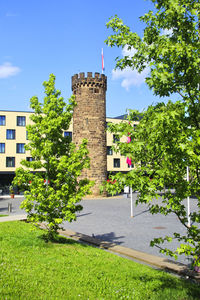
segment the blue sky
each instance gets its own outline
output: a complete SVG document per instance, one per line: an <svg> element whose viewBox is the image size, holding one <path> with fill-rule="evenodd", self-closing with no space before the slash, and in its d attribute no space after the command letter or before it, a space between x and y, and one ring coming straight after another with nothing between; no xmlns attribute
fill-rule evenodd
<svg viewBox="0 0 200 300"><path fill-rule="evenodd" d="M123 55L122 50L118 48L110 48L103 43L111 31L106 28L106 22L116 14L134 31L142 35L143 25L138 18L153 7L151 1L139 0L103 0L99 1L83 0L70 1L66 0L8 0L0 2L0 34L1 38L0 57L0 110L16 110L29 111L29 99L36 94L42 102L43 94L43 81L48 80L50 72L56 75L56 88L60 89L65 100L71 96L71 76L80 72L101 72L101 49L104 49L105 74L108 80L107 99L107 116L111 117L120 115L125 113L127 108L142 110L151 104L160 100L154 96L144 82L144 76L127 70L123 72L113 72L115 65L115 57Z"/></svg>

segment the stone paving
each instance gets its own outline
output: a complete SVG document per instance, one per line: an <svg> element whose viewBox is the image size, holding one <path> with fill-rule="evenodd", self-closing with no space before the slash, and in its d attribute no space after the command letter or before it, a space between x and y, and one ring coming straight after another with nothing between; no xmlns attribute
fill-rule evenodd
<svg viewBox="0 0 200 300"><path fill-rule="evenodd" d="M141 204L136 207L133 207L133 218L130 217L130 198L117 197L115 198L86 200L82 201L83 209L78 215L76 222L64 224L64 228L73 230L73 231L88 235L104 241L113 242L116 244L136 250L141 251L161 257L167 257L160 253L158 248L149 246L150 242L153 238L172 234L174 232L179 232L183 234L186 232L185 228L180 223L177 217L173 215L164 216L160 214L152 215L150 214L147 206ZM180 256L177 261L186 264L191 263L184 256ZM197 204L197 200L191 198L191 212L195 209ZM174 242L170 245L171 249L175 249L179 244ZM133 195L134 204L137 196L135 192Z"/></svg>

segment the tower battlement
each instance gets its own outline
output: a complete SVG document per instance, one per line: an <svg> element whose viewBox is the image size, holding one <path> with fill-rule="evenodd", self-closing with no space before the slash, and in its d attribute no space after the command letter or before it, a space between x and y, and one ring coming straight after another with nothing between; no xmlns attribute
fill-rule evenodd
<svg viewBox="0 0 200 300"><path fill-rule="evenodd" d="M107 88L107 77L103 74L98 73L94 73L94 78L92 72L87 72L87 77L86 77L84 72L80 72L82 73L76 74L73 76L72 77L72 90L76 95L76 89L83 86L92 87L103 88L106 92Z"/></svg>

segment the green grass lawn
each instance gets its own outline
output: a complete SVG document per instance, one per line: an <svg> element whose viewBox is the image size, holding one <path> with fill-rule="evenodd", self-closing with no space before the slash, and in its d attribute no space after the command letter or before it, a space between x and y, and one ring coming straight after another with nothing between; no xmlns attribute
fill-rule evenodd
<svg viewBox="0 0 200 300"><path fill-rule="evenodd" d="M180 300L200 298L200 286L179 279L164 272L158 271L151 268L117 256L96 248L78 243L72 240L61 238L59 243L46 243L42 238L43 231L38 229L34 229L32 225L24 222L17 221L15 222L6 222L0 223L0 299L64 299L152 299L173 299Z"/></svg>

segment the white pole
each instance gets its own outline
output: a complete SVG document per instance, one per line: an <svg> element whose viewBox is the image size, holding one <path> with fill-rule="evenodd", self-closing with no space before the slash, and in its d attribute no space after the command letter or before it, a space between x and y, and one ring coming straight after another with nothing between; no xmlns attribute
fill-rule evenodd
<svg viewBox="0 0 200 300"><path fill-rule="evenodd" d="M133 216L133 198L132 187L130 188L131 198L131 219Z"/></svg>
<svg viewBox="0 0 200 300"><path fill-rule="evenodd" d="M190 214L190 199L188 195L187 200L187 208L188 222L188 227L192 226L191 225ZM189 168L187 165L187 182L189 182Z"/></svg>
<svg viewBox="0 0 200 300"><path fill-rule="evenodd" d="M132 187L130 187L130 191L131 201L131 219L133 216L133 196ZM128 111L128 117L130 114L129 109ZM132 169L132 163L130 166L130 169Z"/></svg>

